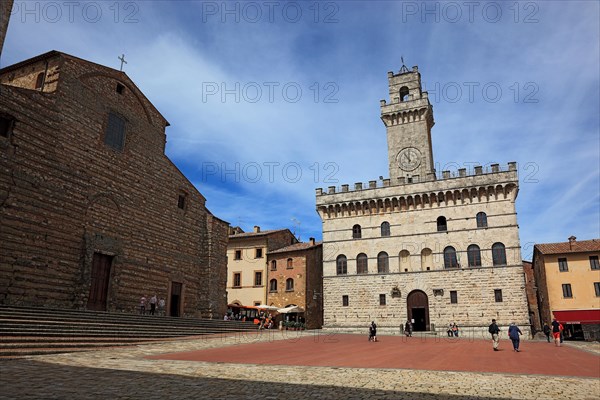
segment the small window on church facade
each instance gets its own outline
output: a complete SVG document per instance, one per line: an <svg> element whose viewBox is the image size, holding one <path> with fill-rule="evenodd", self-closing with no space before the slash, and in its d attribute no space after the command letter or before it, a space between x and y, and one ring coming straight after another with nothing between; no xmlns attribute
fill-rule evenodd
<svg viewBox="0 0 600 400"><path fill-rule="evenodd" d="M37 75L35 89L38 90L38 89L42 89L44 81L44 73L40 73Z"/></svg>
<svg viewBox="0 0 600 400"><path fill-rule="evenodd" d="M343 295L342 298L342 306L347 306L345 307L349 306L349 296L347 295Z"/></svg>
<svg viewBox="0 0 600 400"><path fill-rule="evenodd" d="M119 94L123 94L125 87L125 86L119 83L118 84L117 82L116 91Z"/></svg>
<svg viewBox="0 0 600 400"><path fill-rule="evenodd" d="M14 119L8 116L0 116L0 136L3 137L8 138L12 132L13 127L14 123Z"/></svg>
<svg viewBox="0 0 600 400"><path fill-rule="evenodd" d="M185 209L186 205L186 195L182 194L181 193L178 197L178 208L183 209Z"/></svg>
<svg viewBox="0 0 600 400"><path fill-rule="evenodd" d="M119 151L123 150L125 142L125 120L113 112L109 113L108 122L107 126L104 140L105 144L114 149Z"/></svg>
<svg viewBox="0 0 600 400"><path fill-rule="evenodd" d="M379 297L379 304L383 306L384 305L386 305L386 294L380 294Z"/></svg>

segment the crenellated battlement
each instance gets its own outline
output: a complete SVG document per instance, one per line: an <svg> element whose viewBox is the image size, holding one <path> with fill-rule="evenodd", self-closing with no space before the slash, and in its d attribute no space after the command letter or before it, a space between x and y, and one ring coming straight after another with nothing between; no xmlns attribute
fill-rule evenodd
<svg viewBox="0 0 600 400"><path fill-rule="evenodd" d="M355 183L353 187L348 184L343 184L339 186L329 186L326 191L322 188L316 188L316 197L355 192L359 192L382 188L405 186L411 185L409 189L407 186L407 191L412 191L416 189L414 185L431 182L450 181L455 182L460 186L471 186L471 184L462 181L463 178L484 177L494 174L500 173L513 172L516 180L517 162L509 162L505 168L501 168L499 164L492 164L484 170L483 166L475 166L472 174L467 174L467 168L460 168L454 173L450 171L442 171L441 175L436 176L436 174L431 173L422 178L418 175L414 175L410 178L402 177L397 178L394 183L391 179L370 180L366 183L360 182ZM495 174L493 180L497 181ZM488 180L484 178L482 181Z"/></svg>

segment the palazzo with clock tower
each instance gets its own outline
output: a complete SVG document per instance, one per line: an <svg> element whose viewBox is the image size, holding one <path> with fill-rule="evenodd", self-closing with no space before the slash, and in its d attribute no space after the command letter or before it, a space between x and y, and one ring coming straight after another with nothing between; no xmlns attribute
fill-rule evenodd
<svg viewBox="0 0 600 400"><path fill-rule="evenodd" d="M488 338L487 326L495 318L501 327L516 321L527 338L530 326L521 256L515 203L518 191L517 164L511 162L502 167L495 163L450 171L437 172L434 167L431 132L434 125L433 110L426 92L422 91L421 78L417 66L410 70L403 65L398 73L388 72L389 101L381 100L381 117L387 132L389 178L316 190L316 208L323 222L323 283L324 329L364 332L369 321L376 321L380 330L385 333L398 333L407 320L412 321L414 330L445 335L448 324L457 323L463 335Z"/></svg>

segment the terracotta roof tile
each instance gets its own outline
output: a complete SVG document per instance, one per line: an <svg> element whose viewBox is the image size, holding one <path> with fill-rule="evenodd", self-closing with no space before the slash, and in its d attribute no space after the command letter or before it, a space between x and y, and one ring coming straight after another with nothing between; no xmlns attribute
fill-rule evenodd
<svg viewBox="0 0 600 400"><path fill-rule="evenodd" d="M248 232L240 233L232 235L229 235L229 239L241 238L256 237L263 236L279 232L289 230L287 229L279 229L275 230L267 230L259 232Z"/></svg>
<svg viewBox="0 0 600 400"><path fill-rule="evenodd" d="M535 247L543 254L551 254L574 253L583 252L600 251L600 239L593 239L591 240L578 241L570 242L550 243L540 244L536 244Z"/></svg>
<svg viewBox="0 0 600 400"><path fill-rule="evenodd" d="M298 243L285 247L275 250L269 252L268 254L281 253L293 251L304 250L314 247L320 246L323 242L314 242L316 243L312 244L309 242L305 242L303 243Z"/></svg>

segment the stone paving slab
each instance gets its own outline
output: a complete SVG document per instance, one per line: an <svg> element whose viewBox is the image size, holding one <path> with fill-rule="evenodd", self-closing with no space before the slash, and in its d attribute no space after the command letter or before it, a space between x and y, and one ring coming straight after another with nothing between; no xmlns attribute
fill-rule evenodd
<svg viewBox="0 0 600 400"><path fill-rule="evenodd" d="M318 367L279 365L264 365L157 360L145 358L153 355L233 346L240 348L249 343L274 342L288 338L277 331L258 334L239 334L173 342L50 356L34 356L21 359L0 361L0 399L196 399L433 399L437 400L474 399L600 399L600 379L592 378L494 373L435 371L381 368ZM298 331L297 337L310 337L311 333Z"/></svg>

